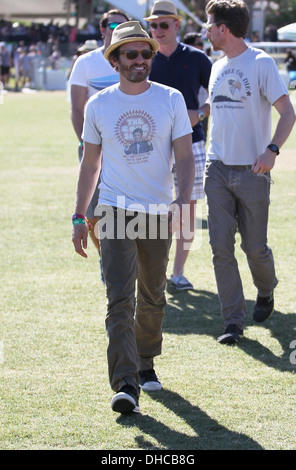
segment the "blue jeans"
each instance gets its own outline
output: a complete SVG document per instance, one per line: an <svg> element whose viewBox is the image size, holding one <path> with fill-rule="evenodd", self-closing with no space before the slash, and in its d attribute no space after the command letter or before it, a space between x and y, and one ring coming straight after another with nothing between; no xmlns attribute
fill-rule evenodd
<svg viewBox="0 0 296 470"><path fill-rule="evenodd" d="M235 254L235 235L238 229L241 236L241 248L245 252L254 283L260 296L269 296L278 283L275 274L274 261L272 252L267 243L267 233L270 187L270 174L260 175L253 173L249 165L245 166L224 165L221 161L215 160L206 163L205 178L205 192L207 197L209 237L213 256L213 262L220 304L225 327L231 324L235 324L243 330L246 308L241 279Z"/></svg>
<svg viewBox="0 0 296 470"><path fill-rule="evenodd" d="M128 226L133 225L134 216L128 215L127 211L107 206L99 206L101 211L104 207L108 210L99 219L101 252L103 272L106 285L108 302L106 320L106 328L109 342L107 352L110 386L116 392L123 386L127 384L138 387L139 383L138 371L153 368L153 358L161 354L162 336L162 326L166 301L165 295L166 279L166 272L171 241L171 235L168 228L168 216L150 216L143 214L137 230L138 236L134 233L128 233ZM115 229L105 236L107 224ZM127 234L123 235L122 227ZM152 224L156 231L151 230Z"/></svg>

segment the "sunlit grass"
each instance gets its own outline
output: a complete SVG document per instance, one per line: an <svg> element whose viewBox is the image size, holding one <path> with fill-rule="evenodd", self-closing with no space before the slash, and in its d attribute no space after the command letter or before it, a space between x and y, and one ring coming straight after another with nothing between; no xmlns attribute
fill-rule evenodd
<svg viewBox="0 0 296 470"><path fill-rule="evenodd" d="M0 347L1 432L0 441L2 449L152 449L192 450L211 449L296 449L295 436L295 366L290 361L292 341L296 339L295 318L295 243L296 193L295 188L296 166L291 157L291 149L296 147L295 131L285 146L273 174L269 232L269 242L273 249L280 283L276 291L276 312L264 325L253 324L251 313L256 294L245 259L237 242L237 252L244 285L248 311L247 326L244 337L237 347L230 348L218 344L216 340L223 328L213 271L205 219L206 214L204 201L200 212L204 220L200 247L190 253L186 273L197 289L193 292L176 294L169 290L164 329L163 354L154 362L165 390L149 395L142 392L140 402L141 416L119 417L109 409L112 393L108 381L106 354L107 341L105 327L106 295L100 281L98 259L93 246L89 245L89 257L86 261L75 254L71 242L71 217L73 210L78 167L76 138L70 124L69 105L63 92L42 92L29 95L9 93L0 107L2 113L0 141L2 151L0 180L1 224L1 267L2 283ZM173 253L168 267L171 273Z"/></svg>

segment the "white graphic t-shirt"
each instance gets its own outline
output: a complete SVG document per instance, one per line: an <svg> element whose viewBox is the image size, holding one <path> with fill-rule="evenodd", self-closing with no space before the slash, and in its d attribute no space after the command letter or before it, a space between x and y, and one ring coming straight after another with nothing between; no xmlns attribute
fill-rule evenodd
<svg viewBox="0 0 296 470"><path fill-rule="evenodd" d="M172 167L172 141L184 135L191 134L192 130L183 96L178 90L152 82L150 88L142 94L136 95L129 95L121 92L118 84L107 88L94 96L87 103L82 137L84 141L94 144L102 144L102 151L103 155L101 177L99 203L116 206L126 209L133 204L134 211L139 204L139 211L153 212L151 205L163 204L168 206L173 200L172 188L173 188L171 171Z"/></svg>
<svg viewBox="0 0 296 470"><path fill-rule="evenodd" d="M229 165L243 165L252 164L258 156L264 152L271 139L271 106L282 96L289 93L280 76L274 60L267 53L249 46L246 51L237 57L230 59L224 57L213 64L209 87L209 92L211 107L211 114L212 126L208 154L209 160L220 160Z"/></svg>
<svg viewBox="0 0 296 470"><path fill-rule="evenodd" d="M69 85L76 85L88 88L88 98L97 92L102 90L106 87L119 82L119 74L113 69L108 61L104 57L102 51L103 47L102 47L82 55L75 61L69 80Z"/></svg>

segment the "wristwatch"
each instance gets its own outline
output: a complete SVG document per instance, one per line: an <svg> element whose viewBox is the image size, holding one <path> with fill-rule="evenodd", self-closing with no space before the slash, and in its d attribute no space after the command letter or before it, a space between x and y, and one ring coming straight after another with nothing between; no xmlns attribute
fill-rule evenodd
<svg viewBox="0 0 296 470"><path fill-rule="evenodd" d="M266 147L268 148L273 152L277 154L278 156L280 152L279 153L279 149L277 145L273 144L270 144Z"/></svg>
<svg viewBox="0 0 296 470"><path fill-rule="evenodd" d="M202 110L200 108L199 110L198 108L197 113L198 111L199 121L203 121L205 118L205 116Z"/></svg>

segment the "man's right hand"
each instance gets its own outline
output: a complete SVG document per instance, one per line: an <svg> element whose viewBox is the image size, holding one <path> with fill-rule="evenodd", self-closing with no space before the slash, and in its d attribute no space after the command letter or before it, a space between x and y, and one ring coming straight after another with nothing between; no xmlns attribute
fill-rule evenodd
<svg viewBox="0 0 296 470"><path fill-rule="evenodd" d="M78 225L73 225L72 232L72 241L76 252L81 256L85 258L88 258L87 253L83 250L87 249L87 242L88 234L89 230L87 224L76 224Z"/></svg>

